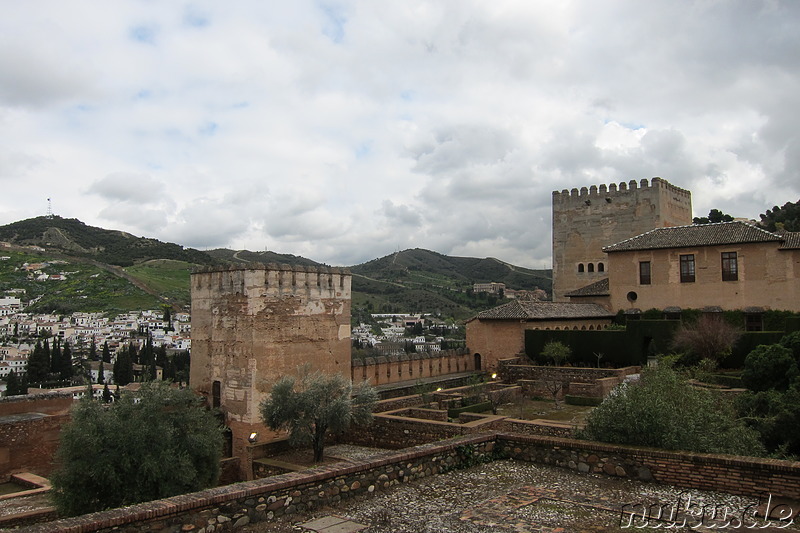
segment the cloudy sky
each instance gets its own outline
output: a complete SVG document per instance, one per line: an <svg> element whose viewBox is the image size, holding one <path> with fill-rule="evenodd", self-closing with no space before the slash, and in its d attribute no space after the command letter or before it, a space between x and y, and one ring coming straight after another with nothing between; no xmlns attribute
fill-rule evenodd
<svg viewBox="0 0 800 533"><path fill-rule="evenodd" d="M493 257L532 268L550 267L551 191L658 176L692 191L696 217L716 207L735 216L757 217L770 206L800 199L800 2L792 0L605 0L565 1L507 0L181 1L3 0L0 21L0 224L46 214L48 197L56 215L202 249L224 247L297 254L334 265L353 265L403 249L420 247L451 255Z"/></svg>

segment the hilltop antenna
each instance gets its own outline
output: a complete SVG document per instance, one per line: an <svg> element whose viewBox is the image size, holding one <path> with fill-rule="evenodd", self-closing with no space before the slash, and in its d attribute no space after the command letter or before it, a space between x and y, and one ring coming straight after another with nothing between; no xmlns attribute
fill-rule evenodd
<svg viewBox="0 0 800 533"><path fill-rule="evenodd" d="M53 217L51 199L48 196L47 201L47 209L46 218L50 219L54 218Z"/></svg>

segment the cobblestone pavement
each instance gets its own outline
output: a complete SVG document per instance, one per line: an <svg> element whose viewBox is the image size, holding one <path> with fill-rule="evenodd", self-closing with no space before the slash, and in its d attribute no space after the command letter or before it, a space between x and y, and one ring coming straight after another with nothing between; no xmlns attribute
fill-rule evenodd
<svg viewBox="0 0 800 533"><path fill-rule="evenodd" d="M245 531L270 533L309 532L302 524L331 515L367 526L362 533L396 533L553 532L616 532L655 529L678 531L800 531L797 523L784 528L775 520L769 528L763 520L747 514L744 524L739 523L748 509L752 511L758 503L755 499L700 491L687 492L675 487L574 472L562 468L505 460L427 478L411 483L397 485L388 490L358 497L302 514L286 517L274 522L248 525ZM335 447L330 453L344 458L352 452L362 457L376 451L359 451L357 447ZM655 515L656 503L663 511L661 520L641 516L646 505ZM718 510L716 522L710 518L713 507ZM724 520L719 520L723 508L729 513ZM622 514L625 505L636 514ZM685 509L688 504L690 513L673 511ZM698 519L706 509L706 519Z"/></svg>

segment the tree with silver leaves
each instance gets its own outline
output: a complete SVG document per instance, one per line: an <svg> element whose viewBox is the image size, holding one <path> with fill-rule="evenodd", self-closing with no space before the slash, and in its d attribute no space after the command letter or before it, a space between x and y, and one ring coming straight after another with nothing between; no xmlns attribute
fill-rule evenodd
<svg viewBox="0 0 800 533"><path fill-rule="evenodd" d="M261 403L260 410L263 421L272 429L285 429L289 431L291 444L300 445L311 445L314 455L314 461L319 462L323 459L325 440L327 433L341 434L353 424L364 425L372 422L372 409L378 397L375 389L365 382L354 388L351 381L340 374L324 374L320 372L310 372L309 367L301 367L299 379L292 376L284 376L274 384L270 396Z"/></svg>

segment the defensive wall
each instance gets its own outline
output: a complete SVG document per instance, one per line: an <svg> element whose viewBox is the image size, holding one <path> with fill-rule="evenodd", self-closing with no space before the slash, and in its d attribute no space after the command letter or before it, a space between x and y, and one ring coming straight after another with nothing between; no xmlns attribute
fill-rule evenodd
<svg viewBox="0 0 800 533"><path fill-rule="evenodd" d="M53 458L58 447L61 426L70 419L69 411L73 403L72 395L68 393L44 393L32 395L6 397L0 398L0 482L6 482L14 474L26 472L48 477L53 468Z"/></svg>
<svg viewBox="0 0 800 533"><path fill-rule="evenodd" d="M463 372L479 371L480 362L465 349L460 350L446 350L438 352L427 352L388 356L370 357L363 359L356 359L352 360L351 377L354 385L369 380L371 385L376 386L398 383L404 381L423 379Z"/></svg>
<svg viewBox="0 0 800 533"><path fill-rule="evenodd" d="M664 483L687 489L718 491L756 498L772 497L800 501L800 462L664 451L551 437L518 435L500 432L492 432L485 434L463 436L378 455L361 461L344 462L236 484L117 509L31 526L19 531L75 533L117 531L125 533L142 531L195 530L233 531L253 522L269 521L281 516L304 512L325 506L334 506L341 501L386 490L401 483L407 483L481 462L509 459L542 463L581 472Z"/></svg>
<svg viewBox="0 0 800 533"><path fill-rule="evenodd" d="M567 301L563 294L590 284L607 276L608 258L601 248L659 227L686 225L692 223L691 193L655 176L649 181L645 179L614 184L568 189L553 192L552 197L553 297L553 301Z"/></svg>

